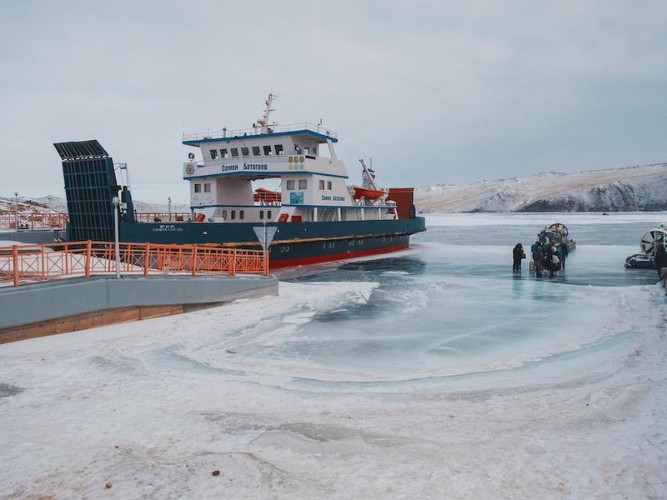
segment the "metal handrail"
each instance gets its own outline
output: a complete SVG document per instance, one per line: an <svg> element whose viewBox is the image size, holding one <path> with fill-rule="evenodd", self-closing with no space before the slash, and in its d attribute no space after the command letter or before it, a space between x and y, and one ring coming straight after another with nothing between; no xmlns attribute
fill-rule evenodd
<svg viewBox="0 0 667 500"><path fill-rule="evenodd" d="M31 230L52 228L56 229L60 229L64 228L68 220L68 215L65 213L39 213L21 212L15 213L7 212L5 213L0 213L0 229L27 229Z"/></svg>
<svg viewBox="0 0 667 500"><path fill-rule="evenodd" d="M189 212L174 212L170 213L166 212L135 212L135 217L137 222L186 222L190 220L193 215Z"/></svg>
<svg viewBox="0 0 667 500"><path fill-rule="evenodd" d="M248 128L250 129L222 130L187 134L183 133L182 140L186 141L210 139L235 139L257 135L261 134L258 129ZM311 131L331 137L337 138L338 133L321 125L306 122L281 125L277 124L269 127L272 133L306 130Z"/></svg>
<svg viewBox="0 0 667 500"><path fill-rule="evenodd" d="M223 274L234 276L239 273L269 275L268 251L261 250L228 249L219 247L188 245L160 245L148 243L120 243L119 257L120 272L126 275L142 275L172 273L184 273L194 276L198 275ZM115 243L86 241L35 245L25 244L0 247L0 284L18 286L26 283L59 279L70 277L82 277L87 278L94 275L108 275L116 272Z"/></svg>

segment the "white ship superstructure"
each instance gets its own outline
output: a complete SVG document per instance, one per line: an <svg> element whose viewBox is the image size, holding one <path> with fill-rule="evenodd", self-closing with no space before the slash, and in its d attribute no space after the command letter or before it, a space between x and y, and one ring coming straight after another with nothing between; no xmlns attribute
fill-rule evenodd
<svg viewBox="0 0 667 500"><path fill-rule="evenodd" d="M217 132L184 136L183 144L199 147L203 162L196 161L192 152L183 167L183 178L190 182L191 207L193 215L212 222L319 222L395 219L396 212L392 203L386 204L384 199L355 201L350 194L347 184L348 175L344 164L336 155L334 144L338 141L336 133L318 124L305 123L288 125L279 125L270 121L274 96L269 93L263 115L249 130L223 130ZM280 196L266 197L256 195L254 182L276 178L280 183Z"/></svg>

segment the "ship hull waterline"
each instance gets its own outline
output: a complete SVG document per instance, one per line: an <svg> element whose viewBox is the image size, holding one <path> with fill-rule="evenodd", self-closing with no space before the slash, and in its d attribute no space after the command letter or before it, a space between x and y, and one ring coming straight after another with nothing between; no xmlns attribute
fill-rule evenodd
<svg viewBox="0 0 667 500"><path fill-rule="evenodd" d="M423 217L407 219L328 222L268 223L266 227L273 227L277 229L270 247L269 259L271 269L341 260L408 249L410 235L426 230ZM253 228L264 227L258 223L225 223L207 222L151 223L125 222L120 225L120 239L125 242L171 244L216 245L231 248L260 249L261 245Z"/></svg>

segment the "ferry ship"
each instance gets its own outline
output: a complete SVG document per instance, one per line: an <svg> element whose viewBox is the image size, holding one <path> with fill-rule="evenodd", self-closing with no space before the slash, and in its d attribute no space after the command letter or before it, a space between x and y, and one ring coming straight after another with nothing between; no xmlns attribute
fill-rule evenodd
<svg viewBox="0 0 667 500"><path fill-rule="evenodd" d="M336 156L337 133L319 124L280 125L271 121L275 96L269 93L262 116L248 130L226 130L183 136L182 144L199 149L201 160L192 151L182 166L183 179L189 183L191 214L183 220L144 222L138 220L133 206L129 182L120 182L127 167L114 165L112 158L96 140L53 144L61 157L70 220L66 237L71 241L113 241L115 215L119 221L119 240L126 242L170 244L208 244L247 249L269 248L271 268L301 265L392 252L408 248L410 235L426 230L424 217L417 217L413 199L413 188L378 189L374 182L374 174L362 161L364 185L360 188L347 185L348 176L344 163ZM279 190L273 191L257 185L268 179L280 184Z"/></svg>

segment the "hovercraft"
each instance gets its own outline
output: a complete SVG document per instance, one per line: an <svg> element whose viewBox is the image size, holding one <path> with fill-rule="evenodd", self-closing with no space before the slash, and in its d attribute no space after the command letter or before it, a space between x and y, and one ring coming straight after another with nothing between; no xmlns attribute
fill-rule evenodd
<svg viewBox="0 0 667 500"><path fill-rule="evenodd" d="M656 248L659 243L665 245L667 242L667 231L663 225L660 228L652 229L644 233L640 241L640 246L641 252L630 256L626 258L625 265L626 268L639 269L655 269L654 257Z"/></svg>
<svg viewBox="0 0 667 500"><path fill-rule="evenodd" d="M548 244L552 246L556 246L562 242L566 243L570 252L575 249L576 245L575 241L569 237L569 229L563 224L558 222L545 227L538 235L538 241L542 244Z"/></svg>

